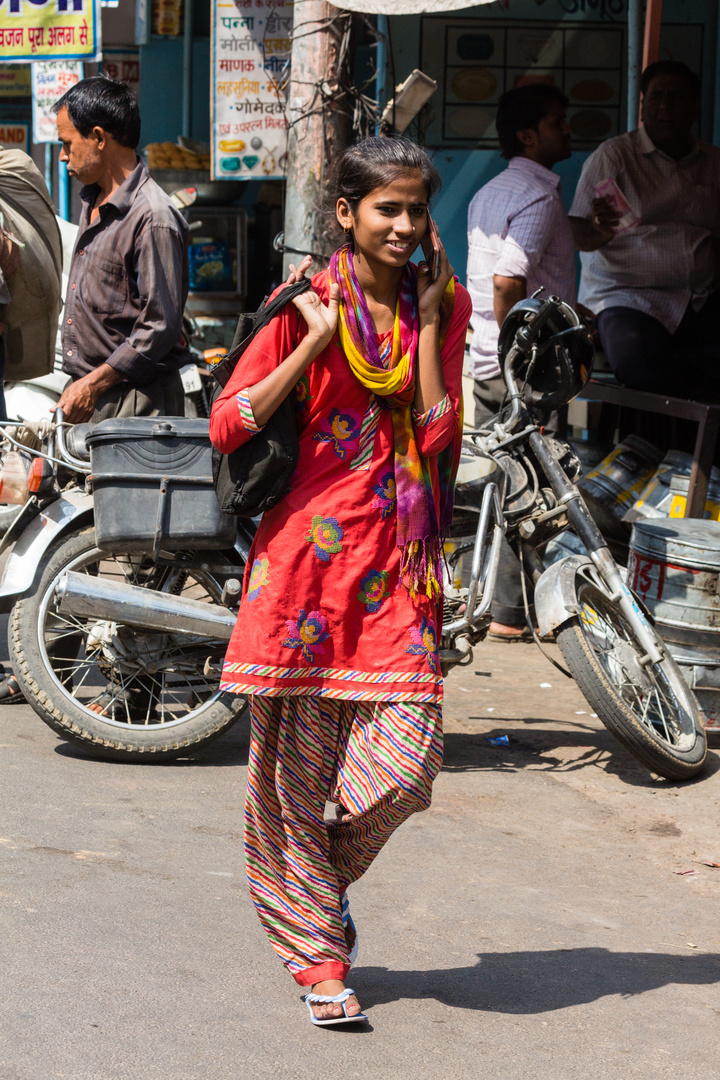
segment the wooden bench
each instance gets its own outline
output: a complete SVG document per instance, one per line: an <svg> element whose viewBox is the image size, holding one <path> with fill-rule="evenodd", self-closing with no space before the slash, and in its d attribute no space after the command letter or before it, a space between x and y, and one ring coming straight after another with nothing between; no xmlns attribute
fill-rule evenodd
<svg viewBox="0 0 720 1080"><path fill-rule="evenodd" d="M694 421L697 425L697 430L685 512L685 518L703 518L707 492L720 424L720 404L707 404L649 392L630 389L622 386L611 376L601 375L591 380L578 397L584 400L599 401L616 407L608 416L603 415L608 411L603 409L598 433L600 441L612 441L617 419L617 409L621 407L630 408Z"/></svg>

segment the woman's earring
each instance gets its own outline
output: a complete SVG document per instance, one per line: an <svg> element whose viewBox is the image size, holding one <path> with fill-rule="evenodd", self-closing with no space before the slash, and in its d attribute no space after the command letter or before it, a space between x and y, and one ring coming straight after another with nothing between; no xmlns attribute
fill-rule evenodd
<svg viewBox="0 0 720 1080"><path fill-rule="evenodd" d="M350 236L352 233L352 227L348 226L346 226L342 228L344 228L344 232L346 236Z"/></svg>

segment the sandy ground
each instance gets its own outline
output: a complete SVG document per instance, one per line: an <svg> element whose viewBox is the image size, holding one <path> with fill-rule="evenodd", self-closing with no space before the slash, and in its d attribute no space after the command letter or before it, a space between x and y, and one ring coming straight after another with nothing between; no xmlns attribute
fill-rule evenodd
<svg viewBox="0 0 720 1080"><path fill-rule="evenodd" d="M0 1079L11 1080L222 1080L323 1077L398 1080L462 1078L569 1080L715 1080L717 1073L720 872L702 861L720 861L718 753L712 752L705 777L683 785L660 781L628 757L591 713L579 692L530 645L483 644L470 665L447 680L445 762L430 810L405 824L350 894L361 950L351 977L371 1020L361 1031L312 1029L298 988L282 970L266 942L247 895L242 867L242 804L247 758L247 725L240 723L199 757L171 765L146 767L93 761L60 740L25 706L0 707ZM497 748L486 740L505 734L510 744Z"/></svg>

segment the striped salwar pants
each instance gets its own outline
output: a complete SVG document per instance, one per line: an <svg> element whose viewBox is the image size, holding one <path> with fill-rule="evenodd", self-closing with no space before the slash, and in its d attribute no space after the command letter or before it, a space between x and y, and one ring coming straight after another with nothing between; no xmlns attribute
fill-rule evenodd
<svg viewBox="0 0 720 1080"><path fill-rule="evenodd" d="M312 696L274 697L251 696L251 738L245 818L245 856L251 896L272 945L297 982L305 987L327 979L344 979L349 969L348 952L342 925L340 899L347 887L364 873L394 830L409 816L430 806L432 783L442 764L442 715L439 703L339 701ZM342 821L324 821L326 801L339 803L343 810Z"/></svg>

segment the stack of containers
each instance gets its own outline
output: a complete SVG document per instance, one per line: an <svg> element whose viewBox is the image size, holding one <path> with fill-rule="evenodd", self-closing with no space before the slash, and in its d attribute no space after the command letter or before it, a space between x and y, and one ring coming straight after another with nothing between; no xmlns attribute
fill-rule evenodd
<svg viewBox="0 0 720 1080"><path fill-rule="evenodd" d="M720 729L720 522L714 520L645 518L635 521L632 529L628 568L628 584L646 605L657 624L658 630L681 668L688 684L695 692L706 727Z"/></svg>
<svg viewBox="0 0 720 1080"><path fill-rule="evenodd" d="M659 466L640 492L635 503L624 514L622 520L629 524L648 518L682 518L685 512L689 485L689 480L693 459L691 454L671 449L666 454ZM704 517L715 520L720 520L720 469L712 467L706 500Z"/></svg>

